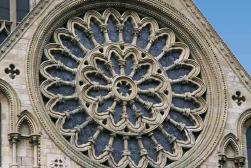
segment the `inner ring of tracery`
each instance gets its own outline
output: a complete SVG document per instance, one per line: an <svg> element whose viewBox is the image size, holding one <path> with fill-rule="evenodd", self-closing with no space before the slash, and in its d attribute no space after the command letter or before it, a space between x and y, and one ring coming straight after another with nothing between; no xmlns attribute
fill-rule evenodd
<svg viewBox="0 0 251 168"><path fill-rule="evenodd" d="M129 101L134 99L137 95L137 86L134 81L130 78L125 76L120 76L115 79L113 83L113 91L117 97L124 101Z"/></svg>
<svg viewBox="0 0 251 168"><path fill-rule="evenodd" d="M130 135L135 135L148 133L160 125L164 121L168 114L171 104L171 89L169 80L163 68L151 55L146 53L142 50L134 46L118 43L111 45L112 44L103 45L101 48L91 51L83 60L78 71L80 72L77 84L83 82L85 84L78 89L82 91L81 102L86 108L87 113L98 123L107 129L117 134ZM120 116L114 115L120 111ZM140 104L144 109L139 108Z"/></svg>

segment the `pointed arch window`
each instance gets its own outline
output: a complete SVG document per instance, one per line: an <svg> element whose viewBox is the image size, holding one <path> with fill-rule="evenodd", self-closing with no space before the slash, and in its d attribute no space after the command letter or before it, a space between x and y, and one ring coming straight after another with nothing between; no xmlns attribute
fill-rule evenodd
<svg viewBox="0 0 251 168"><path fill-rule="evenodd" d="M9 20L10 14L10 7L9 0L0 0L0 12L1 10L0 15L0 20Z"/></svg>
<svg viewBox="0 0 251 168"><path fill-rule="evenodd" d="M0 0L0 45L7 37L16 27L29 12L30 10L30 0Z"/></svg>
<svg viewBox="0 0 251 168"><path fill-rule="evenodd" d="M16 0L16 10L17 22L21 22L24 17L29 13L29 7L30 9L29 5L30 7L29 2L29 0Z"/></svg>

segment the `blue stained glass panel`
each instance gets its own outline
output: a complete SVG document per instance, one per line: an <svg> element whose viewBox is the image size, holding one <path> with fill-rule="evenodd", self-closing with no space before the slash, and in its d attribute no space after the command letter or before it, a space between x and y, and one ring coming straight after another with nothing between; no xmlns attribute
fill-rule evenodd
<svg viewBox="0 0 251 168"><path fill-rule="evenodd" d="M149 42L150 30L151 32L150 27L150 25L146 25L146 26L142 28L138 35L137 41L136 45L137 43L137 46L144 49L147 45Z"/></svg>
<svg viewBox="0 0 251 168"><path fill-rule="evenodd" d="M77 68L78 64L76 61L77 60L75 60L65 53L60 53L55 51L55 52L52 51L51 53L55 59L55 60L59 61L65 65L66 66L70 68Z"/></svg>
<svg viewBox="0 0 251 168"><path fill-rule="evenodd" d="M80 41L85 47L89 49L93 49L94 47L93 41L91 40L90 36L88 36L84 29L79 27L80 26L75 26L75 34L79 37Z"/></svg>
<svg viewBox="0 0 251 168"><path fill-rule="evenodd" d="M191 118L191 116L186 116L180 113L181 112L174 111L170 111L169 115L170 115L171 118L177 122L179 122L183 123L187 126L194 126L194 122Z"/></svg>
<svg viewBox="0 0 251 168"><path fill-rule="evenodd" d="M115 121L113 122L118 123L119 122L121 117L122 111L122 103L120 102L118 102L115 108L114 115L113 113L114 116L113 117Z"/></svg>
<svg viewBox="0 0 251 168"><path fill-rule="evenodd" d="M77 44L77 42L75 42L67 37L61 36L61 40L64 46L74 55L78 57L82 57L83 59L84 55L85 57L86 51L83 51Z"/></svg>
<svg viewBox="0 0 251 168"><path fill-rule="evenodd" d="M128 146L129 150L131 153L131 157L135 164L138 164L140 159L140 150L137 139L129 139L128 142Z"/></svg>
<svg viewBox="0 0 251 168"><path fill-rule="evenodd" d="M0 12L1 10L0 15L0 20L9 20L10 14L10 8L9 4L10 6L9 0L0 0ZM0 42L1 44L1 40Z"/></svg>
<svg viewBox="0 0 251 168"><path fill-rule="evenodd" d="M163 50L164 46L165 48L167 37L165 36L161 36L163 37L159 37L158 39L154 41L150 49L149 50L150 54L154 55L152 56L156 56L160 55Z"/></svg>
<svg viewBox="0 0 251 168"><path fill-rule="evenodd" d="M131 123L135 125L137 120L135 112L133 110L131 105L129 103L127 106L127 112L128 118Z"/></svg>
<svg viewBox="0 0 251 168"><path fill-rule="evenodd" d="M79 136L77 142L79 145L87 143L89 139L90 140L91 139L97 130L97 126L98 128L97 124L93 123L91 123L89 124L80 130L82 131L79 132Z"/></svg>
<svg viewBox="0 0 251 168"><path fill-rule="evenodd" d="M60 69L58 69L54 67L49 67L51 68L47 68L46 70L51 76L55 78L59 78L65 81L73 81L75 78L75 74L73 74L70 72L62 68Z"/></svg>
<svg viewBox="0 0 251 168"><path fill-rule="evenodd" d="M108 23L108 33L109 37L112 42L118 42L119 40L119 33L117 27L117 22L115 18L113 18L115 17L111 15L108 20L107 25Z"/></svg>
<svg viewBox="0 0 251 168"><path fill-rule="evenodd" d="M157 158L158 154L155 147L154 143L150 137L146 136L142 136L142 140L144 148L147 150L148 154L152 160L157 161Z"/></svg>
<svg viewBox="0 0 251 168"><path fill-rule="evenodd" d="M174 64L175 61L179 59L181 52L177 51L169 51L167 52L163 55L159 61L160 63L163 67L167 67Z"/></svg>
<svg viewBox="0 0 251 168"><path fill-rule="evenodd" d="M177 66L179 67L175 66L177 67L171 69L167 71L166 72L169 78L175 80L173 79L178 79L188 75L191 71L192 69L192 67L185 65L181 65L183 66Z"/></svg>
<svg viewBox="0 0 251 168"><path fill-rule="evenodd" d="M183 129L183 131L181 131L175 126L169 122L164 121L162 124L164 129L165 129L165 131L171 135L172 135L178 139L179 140L181 140L186 141L187 139L186 134Z"/></svg>
<svg viewBox="0 0 251 168"><path fill-rule="evenodd" d="M20 22L21 22L24 17L29 13L29 10L30 6L29 8L30 1L28 0L16 0L16 5L17 21Z"/></svg>
<svg viewBox="0 0 251 168"><path fill-rule="evenodd" d="M103 85L107 85L108 83L102 74L95 72L91 72L87 74L86 75L91 83L96 84Z"/></svg>
<svg viewBox="0 0 251 168"><path fill-rule="evenodd" d="M119 135L118 134L114 140L113 144L112 148L113 146L113 150L112 154L114 158L115 162L119 163L118 162L122 159L122 153L124 149L124 142L123 138Z"/></svg>
<svg viewBox="0 0 251 168"><path fill-rule="evenodd" d="M136 105L137 111L139 111L144 117L148 117L148 118L152 117L151 111L147 109L144 105L139 102L135 102L135 107Z"/></svg>
<svg viewBox="0 0 251 168"><path fill-rule="evenodd" d="M73 114L70 115L70 116L66 118L64 125L63 123L63 128L66 129L72 129L77 126L83 124L86 120L87 116L88 117L85 111L83 111Z"/></svg>
<svg viewBox="0 0 251 168"><path fill-rule="evenodd" d="M148 90L149 89L156 88L160 85L160 81L153 79L149 78L145 80L145 81L138 85L139 88L143 90Z"/></svg>
<svg viewBox="0 0 251 168"><path fill-rule="evenodd" d="M196 103L193 99L189 100L187 100L180 98L175 97L174 99L173 97L173 104L177 107L182 108L186 108L195 109L200 107L198 103Z"/></svg>
<svg viewBox="0 0 251 168"><path fill-rule="evenodd" d="M71 95L75 93L75 87L69 85L65 85L60 83L59 84L55 84L50 86L49 88L48 86L48 91L56 95L58 94L61 95L67 96Z"/></svg>
<svg viewBox="0 0 251 168"><path fill-rule="evenodd" d="M135 73L133 77L134 78L132 79L137 81L144 77L148 72L150 68L150 65L142 65L137 68Z"/></svg>
<svg viewBox="0 0 251 168"><path fill-rule="evenodd" d="M99 44L103 44L105 41L104 35L102 31L101 30L100 25L93 19L91 19L91 23L90 24L93 35L96 40Z"/></svg>
<svg viewBox="0 0 251 168"><path fill-rule="evenodd" d="M95 149L95 153L97 157L98 156L101 155L104 151L104 150L108 144L110 136L109 137L109 132L107 131L102 131L98 136L96 140L95 141L95 147L94 145Z"/></svg>
<svg viewBox="0 0 251 168"><path fill-rule="evenodd" d="M100 113L104 112L108 112L107 111L111 106L112 105L114 100L110 98L99 102L97 111Z"/></svg>
<svg viewBox="0 0 251 168"><path fill-rule="evenodd" d="M125 71L126 76L130 75L133 69L133 66L136 66L133 64L135 64L134 60L135 61L133 56L131 55L126 58Z"/></svg>
<svg viewBox="0 0 251 168"><path fill-rule="evenodd" d="M195 84L191 82L183 83L179 82L181 83L176 83L172 84L172 91L179 94L186 93L191 93L195 91L200 87Z"/></svg>
<svg viewBox="0 0 251 168"><path fill-rule="evenodd" d="M156 128L153 132L155 133L153 134L156 139L160 145L161 144L163 146L165 151L173 153L172 152L173 144L172 144L167 140L167 136L166 138L161 131L157 129Z"/></svg>
<svg viewBox="0 0 251 168"><path fill-rule="evenodd" d="M53 108L54 111L59 112L63 112L76 110L79 106L79 101L74 99L70 100L66 100L58 102L56 104Z"/></svg>
<svg viewBox="0 0 251 168"><path fill-rule="evenodd" d="M123 34L123 38L125 43L132 43L134 32L134 27L133 22L131 18L127 18L129 19L124 23Z"/></svg>

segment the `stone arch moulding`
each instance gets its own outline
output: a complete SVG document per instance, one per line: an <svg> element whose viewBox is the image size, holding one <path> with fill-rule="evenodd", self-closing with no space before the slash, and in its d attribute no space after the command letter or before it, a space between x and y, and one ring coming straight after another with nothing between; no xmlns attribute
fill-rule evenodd
<svg viewBox="0 0 251 168"><path fill-rule="evenodd" d="M208 108L206 116L204 120L202 133L199 136L192 148L179 159L171 163L166 167L198 167L210 154L215 148L222 136L223 130L225 125L227 104L226 89L222 71L217 57L213 54L212 49L205 37L187 18L175 9L163 1L147 0L130 0L126 2L122 2L118 0L106 0L101 2L97 0L91 1L78 0L74 1L64 1L52 10L41 23L39 27L38 27L30 45L27 66L27 75L29 92L31 96L33 109L43 127L51 138L59 147L63 151L72 159L84 167L105 167L98 164L89 159L80 152L75 149L59 132L55 125L51 121L49 116L46 112L40 91L39 81L40 63L44 50L45 45L49 41L50 37L57 28L65 24L70 17L83 15L86 11L95 9L104 10L108 8L113 8L121 10L133 10L143 15L150 16L158 19L161 24L170 28L176 33L178 38L182 39L190 48L196 60L202 66L201 74L207 83L206 89L207 93L206 97L208 98L206 103ZM207 146L199 145L201 144L208 144Z"/></svg>
<svg viewBox="0 0 251 168"><path fill-rule="evenodd" d="M226 135L222 140L219 146L219 153L221 154L225 154L226 152L226 148L229 144L229 142L232 146L236 155L239 155L240 153L240 148L238 144L238 138L232 133L230 133Z"/></svg>
<svg viewBox="0 0 251 168"><path fill-rule="evenodd" d="M235 164L242 167L243 166L245 162L245 158L241 155L240 149L240 145L239 140L233 133L229 133L223 138L220 144L218 149L219 163L222 167L228 160L230 160L234 161ZM229 148L231 150L232 148L233 152L233 156L230 156L232 155L228 153Z"/></svg>
<svg viewBox="0 0 251 168"><path fill-rule="evenodd" d="M18 96L13 88L5 81L1 79L0 80L0 91L7 99L9 103L10 113L10 119L9 124L10 122L10 128L9 132L12 133L16 132L16 126L15 124L17 120L17 114L20 112L21 108L20 101L18 97Z"/></svg>
<svg viewBox="0 0 251 168"><path fill-rule="evenodd" d="M39 131L38 122L34 116L28 111L26 110L22 112L18 115L19 120L18 118L18 120L16 126L17 124L17 132L20 132L20 127L22 126L23 122L27 122L28 125L30 129L32 135L33 134L39 134Z"/></svg>

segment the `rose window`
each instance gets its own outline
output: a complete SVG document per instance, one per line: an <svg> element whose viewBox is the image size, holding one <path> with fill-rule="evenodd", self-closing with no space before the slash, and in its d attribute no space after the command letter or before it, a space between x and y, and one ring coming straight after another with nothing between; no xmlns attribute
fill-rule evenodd
<svg viewBox="0 0 251 168"><path fill-rule="evenodd" d="M188 46L175 36L172 30L160 27L154 18L148 17L140 17L136 12L128 11L120 13L114 9L108 9L103 12L91 11L86 12L84 16L70 18L65 26L56 29L50 42L46 45L41 65L40 86L46 110L52 122L61 134L75 149L96 162L111 167L164 167L178 160L192 147L203 128L203 117L206 113L207 109L205 92L206 88L201 76L199 65L192 55Z"/></svg>

